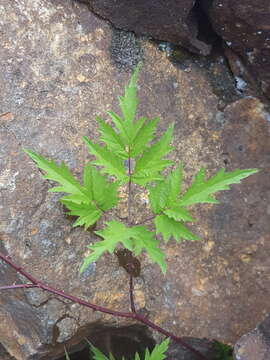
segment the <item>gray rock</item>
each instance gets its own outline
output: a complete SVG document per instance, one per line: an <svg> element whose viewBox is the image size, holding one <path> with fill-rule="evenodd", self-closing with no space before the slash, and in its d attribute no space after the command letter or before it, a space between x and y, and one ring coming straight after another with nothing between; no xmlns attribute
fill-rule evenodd
<svg viewBox="0 0 270 360"><path fill-rule="evenodd" d="M234 348L234 360L270 360L270 316L268 315L265 320L255 327L256 328L243 336L237 342Z"/></svg>
<svg viewBox="0 0 270 360"><path fill-rule="evenodd" d="M241 0L237 1L231 0L214 0L208 8L208 13L214 29L223 39L227 48L227 55L231 64L232 69L238 78L247 80L252 83L257 82L262 92L270 99L270 12L268 0L259 0L255 2L252 0ZM251 73L251 77L245 73L245 68ZM207 4L210 1L206 0Z"/></svg>
<svg viewBox="0 0 270 360"><path fill-rule="evenodd" d="M200 53L204 55L210 54L211 46L201 41L197 38L198 32L198 25L195 13L193 9L196 0L170 0L165 2L160 0L148 0L147 2L142 0L134 2L127 0L115 0L113 3L109 0L89 0L89 4L92 11L110 21L115 27L126 30L133 31L137 34L150 36L158 40L168 41L188 48L191 52Z"/></svg>

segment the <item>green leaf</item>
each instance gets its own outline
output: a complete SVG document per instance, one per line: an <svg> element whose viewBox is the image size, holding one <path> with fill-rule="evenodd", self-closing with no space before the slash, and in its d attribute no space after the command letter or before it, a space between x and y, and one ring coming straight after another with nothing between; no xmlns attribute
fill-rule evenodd
<svg viewBox="0 0 270 360"><path fill-rule="evenodd" d="M99 257L104 253L108 251L112 254L118 244L121 243L125 246L124 247L131 251L133 250L133 243L131 238L130 229L123 224L117 221L113 220L113 221L106 222L107 227L105 229L98 231L94 231L97 235L102 237L105 240L97 242L93 245L89 245L88 248L92 250L91 254L86 257L80 270L82 272L92 263L98 260Z"/></svg>
<svg viewBox="0 0 270 360"><path fill-rule="evenodd" d="M124 96L120 96L119 98L119 102L122 113L126 122L130 124L134 121L136 113L137 108L139 101L137 97L137 82L138 74L140 67L140 65L138 65L132 75L128 85L125 87L125 91Z"/></svg>
<svg viewBox="0 0 270 360"><path fill-rule="evenodd" d="M125 148L125 144L123 141L121 136L108 124L102 119L100 117L96 117L97 121L99 124L99 131L101 135L100 140L106 144L107 148L118 156L123 159L127 159L128 158L128 154Z"/></svg>
<svg viewBox="0 0 270 360"><path fill-rule="evenodd" d="M77 204L67 200L63 199L61 199L61 201L69 210L68 214L72 216L77 216L78 218L72 226L74 227L79 226L84 226L85 230L97 222L97 221L102 215L102 211L99 209L93 204L92 203L88 204L80 203L82 204Z"/></svg>
<svg viewBox="0 0 270 360"><path fill-rule="evenodd" d="M171 206L171 207L175 206L178 197L181 190L182 174L182 166L180 166L167 175L166 179L162 179L160 182L156 182L154 186L149 186L149 197L152 211L156 214L159 214L163 210Z"/></svg>
<svg viewBox="0 0 270 360"><path fill-rule="evenodd" d="M188 210L178 205L175 205L170 208L163 211L167 216L177 221L194 221L194 220L189 213Z"/></svg>
<svg viewBox="0 0 270 360"><path fill-rule="evenodd" d="M127 146L129 145L131 140L129 136L130 136L130 132L126 129L126 125L123 119L117 115L117 114L112 111L108 111L107 113L109 114L116 127L119 131L120 132L119 134L125 146Z"/></svg>
<svg viewBox="0 0 270 360"><path fill-rule="evenodd" d="M215 192L229 189L229 185L239 183L241 182L241 180L259 171L256 169L250 169L240 170L238 169L231 172L226 173L224 169L219 170L214 176L207 180L205 180L205 170L201 169L196 175L194 180L192 184L184 194L181 199L179 204L183 206L191 205L197 203L218 203L218 201L214 198L212 196Z"/></svg>
<svg viewBox="0 0 270 360"><path fill-rule="evenodd" d="M103 172L109 175L115 176L118 180L124 183L128 181L128 177L126 173L123 160L118 157L107 149L107 148L94 143L84 136L83 139L87 145L90 152L91 153L96 156L96 160L93 164L104 167L103 168Z"/></svg>
<svg viewBox="0 0 270 360"><path fill-rule="evenodd" d="M68 353L65 347L64 346L66 360L70 360L69 354Z"/></svg>
<svg viewBox="0 0 270 360"><path fill-rule="evenodd" d="M131 146L131 149L130 156L134 158L143 153L143 152L146 148L149 142L153 140L153 137L156 131L157 124L159 120L159 118L155 118L155 119L150 120L142 127L140 129L135 137Z"/></svg>
<svg viewBox="0 0 270 360"><path fill-rule="evenodd" d="M92 345L91 346L91 350L93 354L93 359L96 360L115 360L113 356L112 355L111 353L109 357L109 358L102 353L99 349Z"/></svg>
<svg viewBox="0 0 270 360"><path fill-rule="evenodd" d="M164 275L166 272L165 254L158 248L158 241L154 236L153 232L149 231L146 227L142 226L135 226L131 228L130 229L131 233L134 240L135 252L135 256L139 255L142 251L142 249L145 249L147 253L153 262L156 262L160 267Z"/></svg>
<svg viewBox="0 0 270 360"><path fill-rule="evenodd" d="M166 243L172 236L178 243L182 237L184 239L187 240L200 240L197 236L193 234L184 226L182 222L176 221L173 219L165 215L159 215L155 217L154 221L156 228L156 234L161 233Z"/></svg>
<svg viewBox="0 0 270 360"><path fill-rule="evenodd" d="M84 171L84 186L88 191L91 195L91 198L100 210L106 211L112 208L117 204L119 199L118 196L118 190L119 182L109 182L106 176L102 175L98 170L89 163L85 166Z"/></svg>
<svg viewBox="0 0 270 360"><path fill-rule="evenodd" d="M62 162L59 167L54 161L50 161L38 154L30 150L24 149L24 153L25 152L36 162L37 166L41 169L46 173L44 177L46 179L52 180L59 183L61 185L50 189L49 191L54 192L63 192L71 194L74 202L81 203L79 202L89 203L90 199L90 196L86 189L75 179L73 175L64 163Z"/></svg>
<svg viewBox="0 0 270 360"><path fill-rule="evenodd" d="M215 352L215 360L233 360L233 355L232 357L233 352L233 348L229 345L221 343L215 340L213 342L213 348Z"/></svg>
<svg viewBox="0 0 270 360"><path fill-rule="evenodd" d="M131 251L135 250L135 255L139 255L144 248L151 259L161 267L163 274L166 270L165 257L161 250L158 247L158 241L154 238L154 234L147 229L146 227L142 226L127 227L123 224L114 220L106 223L107 227L105 229L94 232L98 235L105 239L87 247L92 251L85 259L80 271L82 272L93 262L97 260L104 253L108 251L112 254L118 244L122 243L124 247Z"/></svg>
<svg viewBox="0 0 270 360"><path fill-rule="evenodd" d="M173 125L171 125L159 140L150 147L145 150L140 158L137 160L134 172L132 176L132 180L133 182L143 186L148 182L154 181L160 178L160 172L166 167L172 164L173 161L161 159L165 156L172 150L172 146L169 145L172 139L173 129Z"/></svg>
<svg viewBox="0 0 270 360"><path fill-rule="evenodd" d="M156 182L154 188L153 186L149 187L149 198L152 211L156 214L158 214L166 207L168 199L169 191L168 183L164 180L163 180L159 182Z"/></svg>
<svg viewBox="0 0 270 360"><path fill-rule="evenodd" d="M170 339L168 338L161 343L156 345L152 351L151 354L149 353L148 348L145 353L145 359L143 360L163 360L167 357L166 356L165 354L168 349L168 347Z"/></svg>
<svg viewBox="0 0 270 360"><path fill-rule="evenodd" d="M167 204L165 204L169 207L174 205L178 198L181 191L182 179L182 175L183 167L181 163L175 170L171 172L165 180L168 185L169 190L168 193L168 197Z"/></svg>

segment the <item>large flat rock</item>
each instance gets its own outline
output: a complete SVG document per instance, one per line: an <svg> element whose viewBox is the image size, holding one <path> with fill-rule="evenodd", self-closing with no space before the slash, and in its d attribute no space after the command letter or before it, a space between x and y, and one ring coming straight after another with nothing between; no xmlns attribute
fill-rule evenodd
<svg viewBox="0 0 270 360"><path fill-rule="evenodd" d="M211 46L198 39L198 21L194 10L195 0L171 0L167 1L157 0L150 0L146 1L142 0L132 2L128 0L115 0L112 7L111 0L87 0L92 11L113 23L118 28L126 30L133 31L138 34L150 36L158 40L168 41L185 47L193 52L208 55L211 50Z"/></svg>
<svg viewBox="0 0 270 360"><path fill-rule="evenodd" d="M261 91L267 96L269 101L270 95L270 9L268 0L240 0L236 1L232 0L214 0L208 8L208 13L214 29L221 37L225 41L228 48L227 53L228 58L231 63L232 69L238 76L242 78L246 76L245 72L245 68L250 72L251 76L246 78L250 81L257 83ZM239 55L236 60L234 54ZM208 0L203 1L209 4ZM232 50L232 54L229 50Z"/></svg>
<svg viewBox="0 0 270 360"><path fill-rule="evenodd" d="M175 122L174 160L185 163L186 182L202 166L209 168L209 174L225 165L228 169L251 167L257 167L262 170L231 191L219 195L222 205L193 208L192 213L199 221L191 227L202 238L201 242L161 245L167 256L168 270L166 277L142 255L142 273L135 286L137 307L150 310L150 319L178 335L213 338L233 342L260 321L269 307L269 225L269 123L262 105L258 100L251 98L242 99L230 105L222 113L218 108L220 101L210 81L209 71L192 60L187 70L169 62L168 58L151 43L141 39L135 39L132 34L115 32L108 23L88 12L86 6L68 0L0 1L0 23L2 38L0 54L0 81L2 85L0 99L0 134L0 222L1 244L12 257L36 277L51 285L88 300L118 310L128 310L128 286L127 275L114 257L106 255L89 269L88 275L79 276L79 269L88 243L98 240L93 234L71 226L71 220L66 217L57 195L47 192L51 184L41 178L41 174L27 156L22 152L22 148L29 148L58 161L64 160L79 177L83 165L90 158L81 139L82 135L97 136L96 115L104 116L108 109L118 110L117 100L130 76L130 72L125 70L143 57L144 62L139 81L140 113L149 116L161 116L160 130L165 130L170 122ZM76 344L95 328L96 324L125 325L129 322L93 312L32 288L24 292L0 292L0 341L17 360L48 359L63 353L64 345ZM10 321L11 312L21 311L21 304L31 313L28 325L23 317L15 317ZM133 212L134 217L144 218L147 210L139 198L137 211ZM215 80L216 68L228 74L224 62L218 59L213 64ZM1 284L18 281L14 273L1 278ZM14 339L11 331L7 332L7 323L18 332ZM8 270L1 263L1 273ZM21 345L21 339L26 339L25 346Z"/></svg>

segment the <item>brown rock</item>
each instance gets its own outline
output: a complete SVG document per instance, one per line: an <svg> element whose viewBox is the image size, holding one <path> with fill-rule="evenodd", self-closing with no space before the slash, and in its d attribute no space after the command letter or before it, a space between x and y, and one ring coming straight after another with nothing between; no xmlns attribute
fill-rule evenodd
<svg viewBox="0 0 270 360"><path fill-rule="evenodd" d="M198 26L196 17L193 8L196 0L170 0L165 2L161 0L147 0L149 1L140 0L135 2L127 0L117 0L112 3L110 0L89 0L90 8L97 14L108 20L118 28L131 31L141 35L147 35L158 40L168 41L188 48L190 51L207 55L210 53L211 47L197 38L198 32Z"/></svg>
<svg viewBox="0 0 270 360"><path fill-rule="evenodd" d="M214 0L208 9L208 13L215 31L222 37L228 47L240 57L234 62L233 56L229 56L230 61L234 63L233 68L238 68L239 77L245 77L245 66L251 73L254 80L258 81L261 90L269 99L270 95L270 9L268 0L260 0L256 1L250 0L241 0L237 1L231 0Z"/></svg>
<svg viewBox="0 0 270 360"><path fill-rule="evenodd" d="M128 280L126 271L118 265L118 259L107 254L80 276L79 269L88 244L98 240L92 233L79 228L74 229L58 201L58 194L46 192L51 186L22 151L23 147L32 149L59 162L64 160L79 178L83 166L90 157L81 139L83 135L97 137L96 115L106 116L106 110L112 109L118 112L117 97L122 91L131 74L117 68L112 58L112 29L108 24L87 11L84 5L65 0L37 0L26 5L20 0L0 0L0 22L2 41L0 52L1 113L12 113L0 121L0 180L1 202L0 224L1 242L13 259L36 277L55 287L93 302L118 310L129 310ZM140 115L161 116L159 131L166 129L171 122L175 123L175 152L172 158L185 164L185 183L202 166L208 167L210 173L227 164L231 167L259 167L262 171L220 197L224 205L200 207L191 211L199 221L191 227L204 241L193 243L188 242L161 244L168 260L168 271L165 277L145 255L141 256L141 276L135 279L135 289L138 296L137 307L145 307L151 320L181 336L216 338L225 342L234 341L261 319L269 303L267 289L269 285L269 220L266 215L270 195L268 185L269 149L269 126L262 105L256 99L244 99L227 107L224 113L217 110L219 101L209 81L209 71L190 60L188 73L171 63L152 43L138 39L137 44L131 41L130 46L141 46L144 54L144 63L139 79ZM85 336L91 337L99 323L111 326L123 326L131 323L91 311L78 305L71 304L33 288L32 290L0 293L0 341L18 360L47 359L63 354L64 346L78 345ZM150 214L143 194L136 199L137 208L133 212L134 219L140 221ZM1 263L1 285L20 280ZM243 253L250 258L249 262L241 261ZM19 311L28 318L15 316ZM137 60L138 51L131 52ZM16 337L11 336L15 329Z"/></svg>
<svg viewBox="0 0 270 360"><path fill-rule="evenodd" d="M269 314L263 322L256 326L256 328L243 336L241 338L236 344L234 348L234 358L237 360L270 360L270 318Z"/></svg>

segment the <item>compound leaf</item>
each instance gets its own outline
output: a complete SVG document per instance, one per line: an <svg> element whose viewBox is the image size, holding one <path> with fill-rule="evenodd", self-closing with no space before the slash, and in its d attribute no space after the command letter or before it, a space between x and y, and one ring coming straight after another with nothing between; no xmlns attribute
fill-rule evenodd
<svg viewBox="0 0 270 360"><path fill-rule="evenodd" d="M90 194L78 181L63 162L59 166L53 161L48 160L40 155L30 150L24 149L24 150L37 164L38 168L42 169L46 173L44 177L46 179L52 180L61 184L48 190L54 192L62 192L71 194L73 201L78 203L82 202L89 203L90 199Z"/></svg>
<svg viewBox="0 0 270 360"><path fill-rule="evenodd" d="M143 152L146 148L148 143L153 140L153 137L156 131L157 124L159 120L159 118L155 118L155 119L150 120L140 128L135 137L132 144L131 149L130 156L135 158L136 157Z"/></svg>
<svg viewBox="0 0 270 360"><path fill-rule="evenodd" d="M218 203L218 201L214 198L212 196L215 192L229 189L229 185L239 183L241 182L241 180L259 171L256 169L248 169L242 170L238 169L231 172L226 173L224 169L219 170L214 176L207 180L205 180L205 169L201 169L196 175L194 180L192 184L184 194L181 199L179 204L183 206L191 205L197 203Z"/></svg>
<svg viewBox="0 0 270 360"><path fill-rule="evenodd" d="M155 186L153 186L149 187L149 198L152 211L156 214L159 214L166 206L168 200L169 188L167 183L164 179L160 181L155 183Z"/></svg>
<svg viewBox="0 0 270 360"><path fill-rule="evenodd" d="M96 160L93 164L104 167L103 168L103 172L109 175L115 176L118 180L124 183L128 181L128 177L125 170L124 163L122 160L106 148L94 143L84 136L83 139L87 145L90 152L91 153L96 156Z"/></svg>
<svg viewBox="0 0 270 360"><path fill-rule="evenodd" d="M135 226L131 228L130 229L131 233L134 240L134 244L135 248L134 250L136 256L140 254L142 251L142 249L145 249L152 261L157 263L160 267L163 273L165 274L166 270L165 256L163 252L158 248L158 241L154 236L153 232L149 231L146 227L142 226Z"/></svg>
<svg viewBox="0 0 270 360"><path fill-rule="evenodd" d="M112 111L108 111L107 113L109 114L114 124L119 131L119 134L125 146L129 145L130 143L129 133L126 128L126 124L125 124L124 120L115 113Z"/></svg>
<svg viewBox="0 0 270 360"><path fill-rule="evenodd" d="M184 226L182 222L177 221L172 218L171 218L166 215L162 214L155 217L154 221L156 228L156 234L161 233L166 243L172 236L178 243L182 237L184 239L187 240L200 240L197 236L193 234Z"/></svg>
<svg viewBox="0 0 270 360"><path fill-rule="evenodd" d="M128 84L125 88L125 91L124 96L119 96L119 101L120 107L126 123L130 124L134 121L136 113L137 108L139 101L137 97L137 82L138 74L140 67L139 65L138 65L132 75L130 80Z"/></svg>
<svg viewBox="0 0 270 360"><path fill-rule="evenodd" d="M134 172L132 176L132 180L133 182L143 186L148 182L154 181L161 178L160 177L159 173L166 167L172 164L172 161L168 160L164 160L163 157L167 155L172 149L172 146L169 145L172 139L173 129L173 125L171 125L159 140L150 147L145 149L141 157L137 160Z"/></svg>
<svg viewBox="0 0 270 360"><path fill-rule="evenodd" d="M102 211L106 211L114 207L117 203L119 199L117 194L119 183L117 182L109 182L106 176L102 175L98 170L89 163L85 166L84 171L84 187L91 193L91 197L93 200Z"/></svg>
<svg viewBox="0 0 270 360"><path fill-rule="evenodd" d="M166 356L165 354L168 349L169 341L170 343L170 338L166 338L162 343L156 345L150 354L147 348L144 360L163 360L167 357Z"/></svg>
<svg viewBox="0 0 270 360"><path fill-rule="evenodd" d="M91 344L91 350L93 354L93 359L96 360L115 360L115 359L111 353L110 352L109 358L103 354L100 350Z"/></svg>
<svg viewBox="0 0 270 360"><path fill-rule="evenodd" d="M168 185L169 190L168 193L167 206L173 206L177 200L181 191L182 179L182 175L183 167L181 163L176 169L169 174L165 181Z"/></svg>
<svg viewBox="0 0 270 360"><path fill-rule="evenodd" d="M181 189L182 175L182 167L181 165L173 171L164 179L159 182L155 182L155 186L149 186L149 194L150 202L152 210L155 214L159 214L159 213L167 208L175 206Z"/></svg>
<svg viewBox="0 0 270 360"><path fill-rule="evenodd" d="M102 211L96 207L93 203L87 204L84 203L78 204L75 203L65 199L64 199L59 200L62 202L69 211L68 214L72 216L77 216L78 218L72 226L74 227L79 226L84 226L85 230L97 222L97 221L102 215Z"/></svg>
<svg viewBox="0 0 270 360"><path fill-rule="evenodd" d="M105 143L108 149L123 159L127 159L128 158L128 154L125 148L125 145L120 135L108 124L102 119L100 117L96 117L97 121L99 124L100 140L101 141Z"/></svg>
<svg viewBox="0 0 270 360"><path fill-rule="evenodd" d="M118 244L119 243L123 243L124 247L131 251L133 250L133 243L131 237L130 231L125 225L117 221L113 220L113 221L106 222L107 227L99 231L94 232L105 240L97 242L93 245L89 245L88 247L92 252L85 258L82 266L79 272L83 272L90 264L94 262L104 253L108 251L112 254Z"/></svg>
<svg viewBox="0 0 270 360"><path fill-rule="evenodd" d="M177 221L194 221L194 220L189 213L188 210L179 205L176 204L168 209L165 209L163 212L169 217Z"/></svg>

